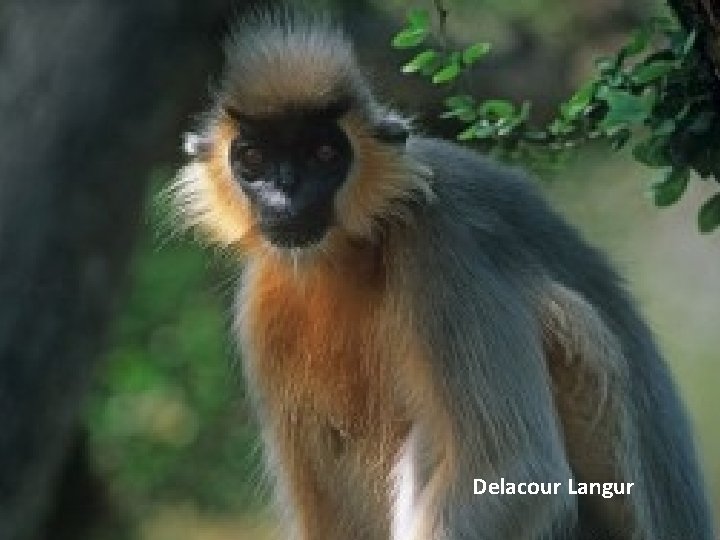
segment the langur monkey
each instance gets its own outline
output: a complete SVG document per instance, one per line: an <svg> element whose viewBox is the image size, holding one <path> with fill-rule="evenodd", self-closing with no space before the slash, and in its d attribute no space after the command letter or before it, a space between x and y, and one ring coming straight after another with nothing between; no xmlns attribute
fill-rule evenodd
<svg viewBox="0 0 720 540"><path fill-rule="evenodd" d="M245 258L245 269L235 308L236 330L263 431L267 460L291 539L304 540L536 540L564 539L711 540L712 526L688 424L667 369L649 332L605 258L553 213L524 176L451 143L414 135L407 120L376 101L343 33L326 20L286 13L255 18L241 25L227 44L227 71L200 129L186 140L192 159L180 172L172 189L184 223ZM474 494L475 478L491 482L561 482L557 495ZM568 480L576 482L633 483L629 494L607 497L569 493Z"/></svg>

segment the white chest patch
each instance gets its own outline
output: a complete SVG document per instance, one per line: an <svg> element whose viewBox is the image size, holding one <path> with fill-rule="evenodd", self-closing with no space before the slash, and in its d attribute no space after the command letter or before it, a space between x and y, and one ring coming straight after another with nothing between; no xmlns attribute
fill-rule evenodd
<svg viewBox="0 0 720 540"><path fill-rule="evenodd" d="M418 490L414 456L415 448L413 432L411 432L399 452L391 474L392 495L391 506L392 510L391 523L391 540L413 540L418 523Z"/></svg>

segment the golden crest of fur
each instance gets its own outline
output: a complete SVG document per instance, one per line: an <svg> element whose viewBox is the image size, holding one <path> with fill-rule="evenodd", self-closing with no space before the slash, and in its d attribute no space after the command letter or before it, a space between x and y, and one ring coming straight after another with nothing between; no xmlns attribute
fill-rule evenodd
<svg viewBox="0 0 720 540"><path fill-rule="evenodd" d="M370 92L356 65L351 43L345 39L341 30L326 20L287 14L283 16L273 15L240 25L227 44L227 69L222 88L223 106L248 115L264 115L283 112L294 107L312 107L320 109L339 101L346 101L358 108L364 107L371 99Z"/></svg>
<svg viewBox="0 0 720 540"><path fill-rule="evenodd" d="M374 102L356 66L351 47L340 31L325 23L309 22L287 19L284 26L255 23L241 27L230 41L227 50L227 72L216 107L197 136L203 147L190 164L181 169L170 190L184 227L200 229L211 242L224 246L237 246L245 253L272 250L263 240L256 226L252 208L233 177L229 162L230 145L235 138L242 137L242 117L277 115L298 109L321 110L326 107L340 107L348 110L338 121L350 140L354 157L349 177L335 199L335 225L320 245L304 251L321 253L344 247L347 241L371 240L385 222L409 218L404 206L411 199L432 197L430 171L410 161L400 149L377 141L373 137L372 120L391 113Z"/></svg>

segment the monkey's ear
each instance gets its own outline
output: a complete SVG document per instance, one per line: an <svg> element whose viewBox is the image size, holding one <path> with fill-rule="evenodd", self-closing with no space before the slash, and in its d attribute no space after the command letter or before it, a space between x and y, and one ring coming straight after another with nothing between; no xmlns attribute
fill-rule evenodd
<svg viewBox="0 0 720 540"><path fill-rule="evenodd" d="M189 132L184 134L183 145L183 149L186 154L201 161L209 158L212 150L212 141L210 137L204 134Z"/></svg>
<svg viewBox="0 0 720 540"><path fill-rule="evenodd" d="M395 113L390 112L384 115L375 122L373 126L373 131L374 137L380 141L388 143L401 144L405 143L410 134L410 128L409 123L406 119Z"/></svg>

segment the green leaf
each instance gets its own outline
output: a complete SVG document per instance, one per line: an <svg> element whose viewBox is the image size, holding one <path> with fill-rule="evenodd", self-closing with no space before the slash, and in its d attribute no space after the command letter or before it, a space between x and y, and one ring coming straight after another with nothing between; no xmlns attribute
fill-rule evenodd
<svg viewBox="0 0 720 540"><path fill-rule="evenodd" d="M428 34L427 29L419 29L409 28L401 31L395 35L392 41L392 46L399 49L415 47L423 43Z"/></svg>
<svg viewBox="0 0 720 540"><path fill-rule="evenodd" d="M479 111L480 115L504 119L512 117L515 112L515 107L511 102L504 100L495 99L491 100L487 100L480 105Z"/></svg>
<svg viewBox="0 0 720 540"><path fill-rule="evenodd" d="M428 66L437 60L439 56L439 53L433 50L426 50L417 55L409 62L403 66L402 71L404 73L413 73L419 71Z"/></svg>
<svg viewBox="0 0 720 540"><path fill-rule="evenodd" d="M712 110L701 110L692 118L686 128L687 132L695 134L702 134L706 132L716 125L716 113Z"/></svg>
<svg viewBox="0 0 720 540"><path fill-rule="evenodd" d="M690 164L694 170L703 180L711 177L720 178L720 145L716 142L708 142L718 140L717 135L709 139L704 137L702 142L695 142L696 150L692 156Z"/></svg>
<svg viewBox="0 0 720 540"><path fill-rule="evenodd" d="M578 90L567 102L561 105L561 115L566 119L572 120L575 119L583 113L589 105L594 95L596 87L596 83L591 81Z"/></svg>
<svg viewBox="0 0 720 540"><path fill-rule="evenodd" d="M655 136L639 143L633 148L633 156L640 162L651 167L665 167L673 165L668 149L668 140L664 137L659 137Z"/></svg>
<svg viewBox="0 0 720 540"><path fill-rule="evenodd" d="M646 120L652 109L654 98L649 94L638 96L623 90L607 89L602 95L602 99L607 102L609 108L607 114L600 124L601 129L609 131L621 126L625 126L629 124L639 124Z"/></svg>
<svg viewBox="0 0 720 540"><path fill-rule="evenodd" d="M432 82L435 84L439 84L451 82L453 80L459 75L460 71L460 65L456 62L451 62L441 69L433 75Z"/></svg>
<svg viewBox="0 0 720 540"><path fill-rule="evenodd" d="M675 61L662 60L658 60L647 64L641 64L634 69L631 75L632 82L639 85L644 85L660 78L675 70L678 67Z"/></svg>
<svg viewBox="0 0 720 540"><path fill-rule="evenodd" d="M665 179L652 185L653 199L656 206L661 207L669 206L677 202L681 197L685 191L690 177L690 169L685 167L671 169Z"/></svg>
<svg viewBox="0 0 720 540"><path fill-rule="evenodd" d="M509 135L513 132L516 126L514 119L500 119L496 124L496 132L499 137L505 137Z"/></svg>
<svg viewBox="0 0 720 540"><path fill-rule="evenodd" d="M668 32L675 31L679 28L676 20L670 17L664 16L655 16L650 19L648 26L652 32Z"/></svg>
<svg viewBox="0 0 720 540"><path fill-rule="evenodd" d="M496 131L496 126L490 124L486 124L482 123L475 126L474 134L475 138L482 139L489 138L495 135Z"/></svg>
<svg viewBox="0 0 720 540"><path fill-rule="evenodd" d="M484 139L492 137L495 134L496 130L495 126L486 120L480 120L472 125L457 136L458 140L464 141L474 139Z"/></svg>
<svg viewBox="0 0 720 540"><path fill-rule="evenodd" d="M572 123L562 118L556 118L548 127L548 131L553 135L565 135L574 132L574 127Z"/></svg>
<svg viewBox="0 0 720 540"><path fill-rule="evenodd" d="M477 119L477 114L474 109L455 109L441 114L440 117L445 119L452 118L456 118L461 121L466 123L471 122Z"/></svg>
<svg viewBox="0 0 720 540"><path fill-rule="evenodd" d="M474 133L475 131L474 126L470 126L461 132L457 135L457 140L462 141L466 141L470 140L474 138Z"/></svg>
<svg viewBox="0 0 720 540"><path fill-rule="evenodd" d="M694 32L689 33L682 28L677 28L674 30L666 32L667 39L669 43L669 53L673 54L677 57L686 58L693 49L695 44L696 36Z"/></svg>
<svg viewBox="0 0 720 540"><path fill-rule="evenodd" d="M671 118L666 118L655 128L653 130L653 135L656 137L666 137L672 135L677 129L677 123L675 119Z"/></svg>
<svg viewBox="0 0 720 540"><path fill-rule="evenodd" d="M486 42L479 42L470 46L463 51L462 56L463 63L467 66L471 65L484 56L489 52L491 48L491 44Z"/></svg>
<svg viewBox="0 0 720 540"><path fill-rule="evenodd" d="M645 28L640 28L633 32L630 42L623 47L622 52L625 56L633 56L638 54L645 50L650 42L651 34L649 30Z"/></svg>
<svg viewBox="0 0 720 540"><path fill-rule="evenodd" d="M411 29L418 30L429 31L430 25L430 15L427 9L412 9L408 14L408 22Z"/></svg>
<svg viewBox="0 0 720 540"><path fill-rule="evenodd" d="M468 95L458 95L454 96L451 96L445 99L445 104L449 110L441 115L442 118L457 118L464 122L472 122L477 118L477 114L475 105L475 101L473 97Z"/></svg>
<svg viewBox="0 0 720 540"><path fill-rule="evenodd" d="M702 205L698 215L698 222L699 228L702 233L710 233L720 225L720 193L716 194Z"/></svg>
<svg viewBox="0 0 720 540"><path fill-rule="evenodd" d="M697 37L697 31L695 28L688 36L683 45L680 51L681 56L685 57L693 50Z"/></svg>
<svg viewBox="0 0 720 540"><path fill-rule="evenodd" d="M524 101L518 112L504 118L499 119L496 124L497 130L497 135L503 137L511 134L529 118L531 107L531 103L528 101Z"/></svg>
<svg viewBox="0 0 720 540"><path fill-rule="evenodd" d="M603 75L607 75L617 70L617 60L612 58L606 57L600 57L595 60L595 66Z"/></svg>

